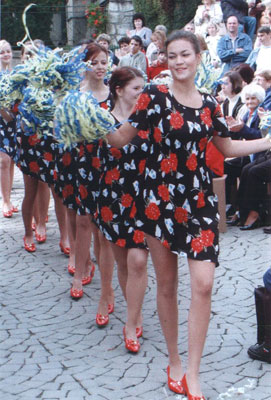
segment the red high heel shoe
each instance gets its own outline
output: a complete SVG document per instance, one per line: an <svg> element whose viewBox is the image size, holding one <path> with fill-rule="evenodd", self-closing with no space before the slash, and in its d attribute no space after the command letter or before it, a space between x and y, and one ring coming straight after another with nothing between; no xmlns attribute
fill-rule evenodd
<svg viewBox="0 0 271 400"><path fill-rule="evenodd" d="M125 327L124 325L123 330L124 340L126 349L131 352L134 353L138 353L138 350L139 352L141 346L140 345L139 341L137 339L136 341L131 339L127 339L126 336L126 332Z"/></svg>
<svg viewBox="0 0 271 400"><path fill-rule="evenodd" d="M70 293L71 297L75 300L78 300L83 297L83 291L82 289L80 290L73 288L71 288Z"/></svg>
<svg viewBox="0 0 271 400"><path fill-rule="evenodd" d="M85 277L82 278L82 285L86 285L91 283L95 272L95 266L96 265L92 264L90 274L89 276Z"/></svg>
<svg viewBox="0 0 271 400"><path fill-rule="evenodd" d="M18 213L19 211L19 210L16 206L12 206L12 212L14 213Z"/></svg>
<svg viewBox="0 0 271 400"><path fill-rule="evenodd" d="M70 253L70 248L68 247L64 247L62 243L63 242L59 242L59 246L62 253L64 253L64 255L69 255Z"/></svg>
<svg viewBox="0 0 271 400"><path fill-rule="evenodd" d="M46 235L47 234L42 235L38 234L36 230L35 233L35 237L38 243L41 244L45 242L47 238Z"/></svg>
<svg viewBox="0 0 271 400"><path fill-rule="evenodd" d="M195 396L190 393L187 382L186 378L186 374L185 374L182 379L182 381L181 383L183 387L185 393L184 393L187 397L188 400L206 400L204 396Z"/></svg>
<svg viewBox="0 0 271 400"><path fill-rule="evenodd" d="M107 325L109 321L109 315L105 315L99 314L97 312L96 317L96 323L98 327L103 327Z"/></svg>
<svg viewBox="0 0 271 400"><path fill-rule="evenodd" d="M75 271L75 266L68 265L68 272L70 275L74 275Z"/></svg>
<svg viewBox="0 0 271 400"><path fill-rule="evenodd" d="M178 381L174 380L170 377L170 366L167 367L168 385L169 389L174 392L180 394L185 394L185 391L183 386L182 381Z"/></svg>
<svg viewBox="0 0 271 400"><path fill-rule="evenodd" d="M7 210L9 211L4 212L6 211L3 211L3 217L6 218L11 218L13 215L13 210Z"/></svg>
<svg viewBox="0 0 271 400"><path fill-rule="evenodd" d="M24 247L27 252L31 252L31 253L36 251L36 248L34 243L31 243L30 245L26 243L25 236L23 239L24 243Z"/></svg>
<svg viewBox="0 0 271 400"><path fill-rule="evenodd" d="M142 337L143 333L143 327L141 326L139 327L137 327L136 330L136 334L137 338L138 338Z"/></svg>
<svg viewBox="0 0 271 400"><path fill-rule="evenodd" d="M108 314L112 314L114 311L114 303L112 304L108 304Z"/></svg>

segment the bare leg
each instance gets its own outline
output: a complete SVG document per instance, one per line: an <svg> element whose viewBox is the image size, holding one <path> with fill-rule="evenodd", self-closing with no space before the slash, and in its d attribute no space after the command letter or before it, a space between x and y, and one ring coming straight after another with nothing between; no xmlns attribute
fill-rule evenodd
<svg viewBox="0 0 271 400"><path fill-rule="evenodd" d="M111 243L112 249L117 265L117 270L119 283L125 300L127 300L126 291L127 282L128 278L128 270L127 261L128 253L128 249L119 247L113 243Z"/></svg>
<svg viewBox="0 0 271 400"><path fill-rule="evenodd" d="M114 292L112 286L112 281L114 265L114 258L110 242L106 240L103 234L99 231L100 252L98 265L99 265L100 274L101 278L101 296L99 302L97 314L106 315L108 314L108 305L114 303Z"/></svg>
<svg viewBox="0 0 271 400"><path fill-rule="evenodd" d="M31 245L33 242L33 234L31 224L32 226L32 219L35 199L37 194L38 188L38 180L29 176L25 174L23 174L25 192L24 194L24 198L22 204L22 214L25 231L25 240L28 245Z"/></svg>
<svg viewBox="0 0 271 400"><path fill-rule="evenodd" d="M76 211L71 209L67 209L67 225L69 242L70 248L69 261L69 265L72 267L76 266L75 265L75 251L76 231Z"/></svg>
<svg viewBox="0 0 271 400"><path fill-rule="evenodd" d="M59 229L60 235L60 241L65 249L69 247L68 231L67 220L67 209L63 203L61 199L55 192L53 188L51 186L51 190L54 200L56 217L58 222Z"/></svg>
<svg viewBox="0 0 271 400"><path fill-rule="evenodd" d="M207 261L199 261L188 259L190 271L191 287L191 301L188 322L188 359L187 380L190 393L196 396L200 396L202 395L200 387L199 372L200 363L205 342L209 323L211 307L211 297L214 278L215 264Z"/></svg>
<svg viewBox="0 0 271 400"><path fill-rule="evenodd" d="M47 218L50 199L50 192L48 184L40 181L38 182L38 186L37 195L35 201L35 206L34 208L35 212L34 217L35 215L36 229L36 233L42 236L46 234L46 218Z"/></svg>
<svg viewBox="0 0 271 400"><path fill-rule="evenodd" d="M10 157L6 154L4 152L0 152L0 162L1 184L1 189L3 204L2 208L3 212L7 212L12 210L12 205L10 199L12 184L13 179L13 175L11 174L12 166L12 164L14 169L14 164Z"/></svg>
<svg viewBox="0 0 271 400"><path fill-rule="evenodd" d="M178 314L177 295L178 279L177 256L164 247L159 240L149 235L146 235L147 241L156 273L157 283L157 306L160 322L166 342L169 356L169 361L171 378L178 381L182 379L183 373L181 362L178 352Z"/></svg>
<svg viewBox="0 0 271 400"><path fill-rule="evenodd" d="M251 210L248 215L245 223L244 226L249 225L255 222L259 217L259 213L257 211Z"/></svg>
<svg viewBox="0 0 271 400"><path fill-rule="evenodd" d="M82 279L85 275L86 267L89 263L89 259L91 240L91 223L89 215L76 215L76 231L75 254L75 270L73 282L73 289L82 290Z"/></svg>
<svg viewBox="0 0 271 400"><path fill-rule="evenodd" d="M134 340L137 340L136 333L136 328L142 326L142 316L141 311L148 280L147 275L147 265L148 251L141 249L132 248L128 250L128 276L126 288L127 304L127 311L126 334L127 338Z"/></svg>

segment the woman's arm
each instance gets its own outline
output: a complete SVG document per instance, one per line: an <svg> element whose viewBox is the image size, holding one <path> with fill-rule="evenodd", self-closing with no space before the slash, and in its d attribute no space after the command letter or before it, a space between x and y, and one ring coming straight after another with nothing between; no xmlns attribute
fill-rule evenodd
<svg viewBox="0 0 271 400"><path fill-rule="evenodd" d="M245 156L262 151L266 151L271 149L271 141L269 137L267 137L260 139L246 141L234 140L229 139L231 138L226 138L215 136L212 140L215 145L222 154L226 157L241 157Z"/></svg>
<svg viewBox="0 0 271 400"><path fill-rule="evenodd" d="M139 130L135 128L128 122L126 122L115 131L107 135L106 138L111 146L118 148L120 148L131 142L132 139L137 135L138 131Z"/></svg>
<svg viewBox="0 0 271 400"><path fill-rule="evenodd" d="M12 112L4 109L0 109L0 114L3 119L8 122L12 121L14 118L14 116Z"/></svg>

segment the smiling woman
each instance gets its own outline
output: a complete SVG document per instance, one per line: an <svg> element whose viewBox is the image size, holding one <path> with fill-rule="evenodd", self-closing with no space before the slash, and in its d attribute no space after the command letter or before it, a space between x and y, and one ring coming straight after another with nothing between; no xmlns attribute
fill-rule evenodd
<svg viewBox="0 0 271 400"><path fill-rule="evenodd" d="M133 113L127 122L115 132L107 136L110 144L119 147L127 143L137 134L145 133L149 139L149 151L146 159L144 179L140 184L138 195L135 200L132 216L135 225L145 233L156 273L157 283L157 299L158 311L169 354L168 377L168 385L171 390L179 394L186 394L189 400L204 400L199 381L199 368L209 322L212 290L215 266L218 265L218 220L217 199L213 193L211 172L205 162L206 145L211 139L225 156L248 155L254 148L258 151L271 148L267 139L256 140L249 143L231 142L226 124L221 115L220 107L212 96L199 92L195 87L194 79L197 66L200 61L200 47L195 35L185 31L175 31L168 38L166 44L169 68L172 74L173 82L169 87L162 85L150 85L145 88L138 101ZM188 321L188 373L184 376L178 349L178 316L177 293L178 271L177 255L182 252L187 253L191 282L191 302Z"/></svg>

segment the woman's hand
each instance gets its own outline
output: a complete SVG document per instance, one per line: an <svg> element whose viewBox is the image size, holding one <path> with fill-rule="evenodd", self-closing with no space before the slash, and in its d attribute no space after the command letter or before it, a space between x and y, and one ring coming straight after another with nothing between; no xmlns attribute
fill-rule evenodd
<svg viewBox="0 0 271 400"><path fill-rule="evenodd" d="M231 116L227 116L225 119L229 129L229 131L234 132L239 132L243 127L244 126L244 122L243 121L239 121L235 119Z"/></svg>
<svg viewBox="0 0 271 400"><path fill-rule="evenodd" d="M265 116L266 112L266 111L263 107L259 107L258 110L258 112L257 112L260 119L261 119Z"/></svg>

